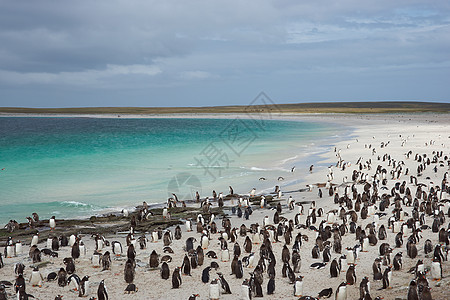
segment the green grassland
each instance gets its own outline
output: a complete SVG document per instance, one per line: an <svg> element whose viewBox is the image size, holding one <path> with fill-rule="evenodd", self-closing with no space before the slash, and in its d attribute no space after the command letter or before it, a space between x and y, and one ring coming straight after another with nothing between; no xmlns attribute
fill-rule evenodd
<svg viewBox="0 0 450 300"><path fill-rule="evenodd" d="M408 113L427 112L446 113L450 112L450 103L418 102L386 101L380 102L333 102L311 103L283 104L240 106L216 106L194 107L84 107L62 108L35 108L13 107L0 107L0 113L58 114L193 114L238 113Z"/></svg>

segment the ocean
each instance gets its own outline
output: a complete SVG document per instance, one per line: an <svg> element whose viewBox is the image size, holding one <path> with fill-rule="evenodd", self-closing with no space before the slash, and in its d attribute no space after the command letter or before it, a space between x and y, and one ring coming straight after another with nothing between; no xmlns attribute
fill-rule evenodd
<svg viewBox="0 0 450 300"><path fill-rule="evenodd" d="M54 215L58 218L84 218L110 211L119 211L124 208L133 208L145 201L150 204L164 202L174 192L180 200L193 198L197 190L202 197L212 196L212 190L228 194L228 186L233 186L235 193L248 193L254 186L258 193L272 191L275 185L281 185L283 190L301 188L302 177L311 163L315 162L315 156L326 150L332 139L340 139L343 135L343 127L325 123L286 120L242 119L149 118L23 117L0 117L0 224L5 224L11 219L26 223L26 218L36 211L43 219ZM279 181L280 175L285 180Z"/></svg>

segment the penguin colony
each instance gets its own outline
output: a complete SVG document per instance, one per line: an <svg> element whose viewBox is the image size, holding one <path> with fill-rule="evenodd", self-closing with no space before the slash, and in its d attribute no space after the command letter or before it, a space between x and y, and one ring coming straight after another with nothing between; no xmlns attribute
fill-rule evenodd
<svg viewBox="0 0 450 300"><path fill-rule="evenodd" d="M165 296L152 293L151 285L162 286L168 294L175 289L181 299L249 299L261 297L273 299L285 298L292 299L394 299L397 295L409 300L445 299L450 290L438 284L445 278L450 240L450 196L449 177L450 153L438 149L434 140L423 147L410 150L407 146L408 137L398 136L367 144L356 143L351 146L363 148L361 158L345 157L345 151L335 149L336 159L319 186L309 186L305 194L317 189L310 201L302 201L302 193L284 196L279 187L270 195L260 196L254 188L246 195L236 195L231 189L225 203L223 193L202 199L198 196L200 212L196 218L183 220L184 224L166 230L156 229L152 232L135 232L136 223L145 221L155 214L144 205L136 214L123 213L130 221L130 232L122 237L115 236L111 242L100 234L64 236L53 236L45 241L39 240L39 234L20 241L9 238L4 245L4 251L0 259L0 299L48 299L40 296L40 287L51 288L54 294L51 299L114 299L109 293L108 285L121 286L125 299L157 299ZM225 205L230 208L227 216L219 217L211 213L211 207ZM170 209L180 204L175 195L169 201L161 217L170 218ZM388 152L395 142L405 149L402 156L395 157ZM27 219L31 229L39 222L37 213ZM326 277L326 286L318 285L314 280ZM58 228L53 217L50 226L52 233ZM86 264L90 266L79 271L77 265ZM436 298L434 290L438 288L442 289ZM41 262L49 262L39 268ZM198 282L204 287L198 290Z"/></svg>

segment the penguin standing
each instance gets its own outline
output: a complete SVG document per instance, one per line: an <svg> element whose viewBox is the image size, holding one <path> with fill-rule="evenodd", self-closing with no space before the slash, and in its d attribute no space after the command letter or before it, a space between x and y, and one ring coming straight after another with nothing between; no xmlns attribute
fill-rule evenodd
<svg viewBox="0 0 450 300"><path fill-rule="evenodd" d="M273 276L270 276L270 278L268 282L267 289L267 294L270 295L274 294L275 290L275 276L271 275Z"/></svg>
<svg viewBox="0 0 450 300"><path fill-rule="evenodd" d="M180 272L180 268L178 267L176 267L173 272L172 275L172 288L177 289L175 288L179 288L182 282Z"/></svg>
<svg viewBox="0 0 450 300"><path fill-rule="evenodd" d="M35 267L33 270L29 281L32 286L35 287L35 286L42 287L43 276L40 272L38 267Z"/></svg>
<svg viewBox="0 0 450 300"><path fill-rule="evenodd" d="M58 251L59 249L59 241L57 237L55 235L52 239L51 248L54 251Z"/></svg>
<svg viewBox="0 0 450 300"><path fill-rule="evenodd" d="M347 292L346 287L347 289L347 284L346 282L342 282L338 287L336 291L335 298L335 300L346 300L347 298Z"/></svg>
<svg viewBox="0 0 450 300"><path fill-rule="evenodd" d="M89 287L89 275L88 277L87 275L83 277L80 282L79 297L84 297L88 296L90 292Z"/></svg>
<svg viewBox="0 0 450 300"><path fill-rule="evenodd" d="M168 262L163 262L161 266L161 278L167 280L170 276L170 272L169 267L167 263Z"/></svg>
<svg viewBox="0 0 450 300"><path fill-rule="evenodd" d="M69 276L67 280L69 288L69 290L78 291L79 291L80 287L80 281L81 281L78 275L74 274L73 274Z"/></svg>
<svg viewBox="0 0 450 300"><path fill-rule="evenodd" d="M436 258L434 259L433 260L431 266L431 276L433 280L440 280L442 277L442 267L441 263L438 258L437 260Z"/></svg>
<svg viewBox="0 0 450 300"><path fill-rule="evenodd" d="M299 297L301 297L303 294L303 276L298 276L297 278L296 276L294 287L294 296Z"/></svg>
<svg viewBox="0 0 450 300"><path fill-rule="evenodd" d="M150 255L149 264L150 268L157 268L159 264L159 260L157 252L154 249Z"/></svg>
<svg viewBox="0 0 450 300"><path fill-rule="evenodd" d="M183 263L181 269L182 267L182 271L184 275L188 275L191 276L191 266L190 261L187 255L186 254L183 260Z"/></svg>
<svg viewBox="0 0 450 300"><path fill-rule="evenodd" d="M101 258L102 270L110 270L111 266L111 261L110 252L108 251L106 251L102 256Z"/></svg>
<svg viewBox="0 0 450 300"><path fill-rule="evenodd" d="M252 292L250 284L248 279L245 279L241 286L242 294L242 299L245 300L251 300L252 298Z"/></svg>
<svg viewBox="0 0 450 300"><path fill-rule="evenodd" d="M15 244L15 255L18 256L22 254L23 250L23 246L20 240L18 240Z"/></svg>
<svg viewBox="0 0 450 300"><path fill-rule="evenodd" d="M73 259L77 259L81 256L80 255L79 240L77 239L73 245L71 251L71 255Z"/></svg>
<svg viewBox="0 0 450 300"><path fill-rule="evenodd" d="M56 226L56 220L55 216L52 216L49 220L49 226L51 230L51 231L55 230Z"/></svg>
<svg viewBox="0 0 450 300"><path fill-rule="evenodd" d="M204 283L208 283L210 278L210 274L209 273L211 269L212 268L208 266L208 267L205 268L202 272L202 282Z"/></svg>
<svg viewBox="0 0 450 300"><path fill-rule="evenodd" d="M39 233L35 233L37 234L33 235L32 240L30 246L30 247L34 246L38 244L39 237Z"/></svg>
<svg viewBox="0 0 450 300"><path fill-rule="evenodd" d="M65 269L61 267L58 273L58 284L61 288L62 287L66 286L67 282L67 273Z"/></svg>
<svg viewBox="0 0 450 300"><path fill-rule="evenodd" d="M5 257L7 258L11 258L15 256L16 256L15 250L15 246L13 241L11 237L8 237L7 244L5 250Z"/></svg>
<svg viewBox="0 0 450 300"><path fill-rule="evenodd" d="M364 277L363 277L362 281L361 281L359 289L360 289L360 299L368 299L366 298L370 297L370 284L369 280L367 276L366 276Z"/></svg>
<svg viewBox="0 0 450 300"><path fill-rule="evenodd" d="M419 300L418 292L417 288L417 284L415 280L412 280L410 283L408 290L407 300Z"/></svg>
<svg viewBox="0 0 450 300"><path fill-rule="evenodd" d="M113 254L115 254L117 256L121 256L121 255L123 251L121 243L118 241L113 241L112 244L112 250Z"/></svg>
<svg viewBox="0 0 450 300"><path fill-rule="evenodd" d="M355 284L356 280L357 280L356 275L355 269L355 265L351 264L353 265L350 265L347 271L346 276L347 284L351 285Z"/></svg>
<svg viewBox="0 0 450 300"><path fill-rule="evenodd" d="M104 280L102 280L99 285L97 292L97 299L100 300L106 300L110 299L108 297L107 290L105 285Z"/></svg>
<svg viewBox="0 0 450 300"><path fill-rule="evenodd" d="M240 260L238 260L236 265L235 267L235 271L234 275L235 274L237 279L241 279L243 276L243 272L242 261Z"/></svg>
<svg viewBox="0 0 450 300"><path fill-rule="evenodd" d="M219 276L220 284L221 282L222 292L224 294L232 294L228 283L225 279L223 275L223 274L218 272L217 275Z"/></svg>
<svg viewBox="0 0 450 300"><path fill-rule="evenodd" d="M330 266L330 274L332 278L334 277L338 277L338 276L340 273L340 269L337 261L335 257L332 262Z"/></svg>
<svg viewBox="0 0 450 300"><path fill-rule="evenodd" d="M382 289L386 289L391 288L390 286L392 278L392 269L389 265L385 270L383 274L383 285Z"/></svg>
<svg viewBox="0 0 450 300"><path fill-rule="evenodd" d="M133 260L130 259L129 258L125 264L124 273L124 279L127 284L133 283L135 276L135 270Z"/></svg>
<svg viewBox="0 0 450 300"><path fill-rule="evenodd" d="M218 281L219 280L215 279L211 281L209 288L209 299L214 300L218 300L220 297L220 290L219 286Z"/></svg>

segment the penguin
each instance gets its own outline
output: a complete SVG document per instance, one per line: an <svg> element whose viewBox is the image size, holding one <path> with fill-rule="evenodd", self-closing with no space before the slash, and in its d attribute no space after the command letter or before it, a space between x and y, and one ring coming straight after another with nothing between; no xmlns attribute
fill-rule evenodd
<svg viewBox="0 0 450 300"><path fill-rule="evenodd" d="M191 276L191 266L190 261L187 255L185 254L181 268L184 275L188 275Z"/></svg>
<svg viewBox="0 0 450 300"><path fill-rule="evenodd" d="M177 289L175 288L179 288L182 282L181 279L180 272L180 268L178 267L176 267L173 272L172 275L172 288Z"/></svg>
<svg viewBox="0 0 450 300"><path fill-rule="evenodd" d="M198 246L196 250L197 256L197 264L198 266L202 266L204 261L204 253L202 248L200 247L202 246Z"/></svg>
<svg viewBox="0 0 450 300"><path fill-rule="evenodd" d="M79 295L79 297L84 297L88 296L90 292L89 287L89 275L88 277L87 275L83 277L80 282Z"/></svg>
<svg viewBox="0 0 450 300"><path fill-rule="evenodd" d="M242 262L243 261L239 260L238 261L235 268L235 273L234 273L237 279L241 279L243 276L243 271Z"/></svg>
<svg viewBox="0 0 450 300"><path fill-rule="evenodd" d="M209 273L211 269L212 268L208 266L208 267L205 268L202 272L202 282L204 283L208 283L210 278L210 274Z"/></svg>
<svg viewBox="0 0 450 300"><path fill-rule="evenodd" d="M293 250L292 255L292 261L293 269L294 273L298 273L300 272L301 264L301 257L297 250Z"/></svg>
<svg viewBox="0 0 450 300"><path fill-rule="evenodd" d="M407 300L419 300L418 292L417 288L417 284L415 280L412 280L409 285L408 291Z"/></svg>
<svg viewBox="0 0 450 300"><path fill-rule="evenodd" d="M423 289L421 296L421 300L432 300L432 296L430 290L432 289L428 286L424 286Z"/></svg>
<svg viewBox="0 0 450 300"><path fill-rule="evenodd" d="M250 236L246 236L245 240L243 245L246 253L251 253L252 251L252 242L249 237Z"/></svg>
<svg viewBox="0 0 450 300"><path fill-rule="evenodd" d="M167 263L168 262L163 262L161 265L161 278L167 280L170 276L170 272L169 267Z"/></svg>
<svg viewBox="0 0 450 300"><path fill-rule="evenodd" d="M250 282L251 280L251 288L254 289L255 296L253 297L263 297L263 293L261 283L259 280L255 280L254 275L254 273L253 272Z"/></svg>
<svg viewBox="0 0 450 300"><path fill-rule="evenodd" d="M387 237L387 233L384 225L385 224L381 225L378 231L378 239L381 240L385 240Z"/></svg>
<svg viewBox="0 0 450 300"><path fill-rule="evenodd" d="M134 282L135 272L134 261L130 259L128 259L125 264L124 273L124 278L125 282L129 284Z"/></svg>
<svg viewBox="0 0 450 300"><path fill-rule="evenodd" d="M112 250L113 254L117 256L121 256L121 255L123 252L122 246L120 242L118 241L114 241L110 244L112 245Z"/></svg>
<svg viewBox="0 0 450 300"><path fill-rule="evenodd" d="M101 259L102 271L109 270L111 269L111 260L110 253L111 252L107 251L101 256Z"/></svg>
<svg viewBox="0 0 450 300"><path fill-rule="evenodd" d="M228 283L225 279L222 273L218 272L217 274L219 277L219 278L221 285L222 290L222 294L232 294ZM203 280L203 275L202 277L202 282Z"/></svg>
<svg viewBox="0 0 450 300"><path fill-rule="evenodd" d="M56 272L52 272L47 275L47 280L48 282L56 280L58 275L57 274Z"/></svg>
<svg viewBox="0 0 450 300"><path fill-rule="evenodd" d="M196 300L197 298L198 297L201 295L197 294L193 294L187 299L190 300Z"/></svg>
<svg viewBox="0 0 450 300"><path fill-rule="evenodd" d="M395 239L396 247L399 248L402 246L403 242L403 237L402 239L403 234L404 233L400 232L395 236Z"/></svg>
<svg viewBox="0 0 450 300"><path fill-rule="evenodd" d="M331 296L333 292L332 288L328 288L326 289L322 289L324 290L320 291L317 298L327 298L331 297Z"/></svg>
<svg viewBox="0 0 450 300"><path fill-rule="evenodd" d="M220 297L220 290L219 286L218 281L219 280L215 279L213 280L212 280L209 286L209 299L214 300L218 300Z"/></svg>
<svg viewBox="0 0 450 300"><path fill-rule="evenodd" d="M15 246L13 241L11 237L8 237L7 244L5 250L5 257L7 258L11 258L15 256L16 256L15 250Z"/></svg>
<svg viewBox="0 0 450 300"><path fill-rule="evenodd" d="M125 290L126 293L128 294L132 293L136 293L138 290L138 289L135 284L129 283L131 284L128 284Z"/></svg>
<svg viewBox="0 0 450 300"><path fill-rule="evenodd" d="M361 281L359 289L360 289L360 299L363 300L368 298L369 296L370 298L370 284L369 280L367 276L363 277L362 281Z"/></svg>
<svg viewBox="0 0 450 300"><path fill-rule="evenodd" d="M347 271L346 276L347 284L352 285L354 285L356 283L357 277L356 279L355 265L351 264L353 265L350 265Z"/></svg>
<svg viewBox="0 0 450 300"><path fill-rule="evenodd" d="M31 286L36 287L34 286L42 287L43 276L42 275L40 272L38 267L34 267L33 272L32 270L31 276L29 281L31 285Z"/></svg>
<svg viewBox="0 0 450 300"><path fill-rule="evenodd" d="M25 284L25 280L23 276L23 274L19 274L19 275L16 279L14 286L16 292L18 292L20 288L21 289L25 290L26 285Z"/></svg>
<svg viewBox="0 0 450 300"><path fill-rule="evenodd" d="M346 282L342 282L338 287L336 291L335 298L335 300L346 300L347 298L347 292L346 287L347 289L347 284Z"/></svg>
<svg viewBox="0 0 450 300"><path fill-rule="evenodd" d="M63 241L61 241L61 246L67 246L67 245L71 247L72 247L75 242L76 238L76 235L72 234L69 238L68 243L69 244L63 245ZM65 239L65 236L64 237Z"/></svg>
<svg viewBox="0 0 450 300"><path fill-rule="evenodd" d="M242 294L243 297L241 298L244 300L251 300L252 298L252 290L248 279L245 279L241 286Z"/></svg>
<svg viewBox="0 0 450 300"><path fill-rule="evenodd" d="M294 296L299 297L303 296L303 276L298 276L297 278L296 276L294 287Z"/></svg>
<svg viewBox="0 0 450 300"><path fill-rule="evenodd" d="M381 260L380 258L376 258L372 266L373 274L373 280L377 281L378 280L382 280L383 276L382 272L381 271Z"/></svg>
<svg viewBox="0 0 450 300"><path fill-rule="evenodd" d="M67 280L69 288L69 290L78 291L79 291L80 287L80 281L81 281L78 275L74 274L71 274L68 278Z"/></svg>
<svg viewBox="0 0 450 300"><path fill-rule="evenodd" d="M321 269L325 268L326 264L327 263L314 263L310 265L310 269Z"/></svg>
<svg viewBox="0 0 450 300"><path fill-rule="evenodd" d="M15 244L15 256L18 256L22 254L23 250L23 246L20 240L18 240Z"/></svg>
<svg viewBox="0 0 450 300"><path fill-rule="evenodd" d="M332 278L334 277L338 277L338 276L340 273L340 269L337 261L335 257L332 262L330 266L330 274Z"/></svg>
<svg viewBox="0 0 450 300"><path fill-rule="evenodd" d="M399 271L402 267L402 253L400 252L398 253L394 256L393 264L394 268L394 270Z"/></svg>
<svg viewBox="0 0 450 300"><path fill-rule="evenodd" d="M392 270L390 266L388 266L385 270L383 274L383 285L382 289L386 289L391 288L390 286L392 278Z"/></svg>
<svg viewBox="0 0 450 300"><path fill-rule="evenodd" d="M75 266L73 258L69 257L67 257L63 259L63 260L64 265L65 263L66 269L67 274L71 275L72 274L75 272Z"/></svg>
<svg viewBox="0 0 450 300"><path fill-rule="evenodd" d="M73 245L71 251L71 257L74 259L78 259L80 256L80 251L78 238Z"/></svg>
<svg viewBox="0 0 450 300"><path fill-rule="evenodd" d="M49 226L51 230L51 231L55 230L56 226L56 220L55 216L52 216L49 220Z"/></svg>
<svg viewBox="0 0 450 300"><path fill-rule="evenodd" d="M37 246L39 238L39 233L35 233L37 234L33 235L32 240L30 246L30 247L35 246Z"/></svg>
<svg viewBox="0 0 450 300"><path fill-rule="evenodd" d="M228 249L226 248L224 249L222 249L221 254L221 261L224 262L228 262L230 259L230 254Z"/></svg>
<svg viewBox="0 0 450 300"><path fill-rule="evenodd" d="M207 249L209 245L209 239L207 235L203 235L202 234L200 243L203 249Z"/></svg>
<svg viewBox="0 0 450 300"><path fill-rule="evenodd" d="M150 255L149 264L150 268L157 268L159 264L159 260L158 255L154 249Z"/></svg>
<svg viewBox="0 0 450 300"><path fill-rule="evenodd" d="M431 267L431 276L433 280L441 280L442 276L442 265L439 259L436 258L432 260Z"/></svg>
<svg viewBox="0 0 450 300"><path fill-rule="evenodd" d="M62 287L66 286L67 282L67 273L65 269L61 267L58 273L58 284L61 288Z"/></svg>
<svg viewBox="0 0 450 300"><path fill-rule="evenodd" d="M323 252L323 262L329 262L331 257L330 248L328 245L327 248L326 246Z"/></svg>
<svg viewBox="0 0 450 300"><path fill-rule="evenodd" d="M94 268L99 268L101 265L101 260L102 254L98 252L94 251L94 253L92 255L91 259L91 263L92 263Z"/></svg>
<svg viewBox="0 0 450 300"><path fill-rule="evenodd" d="M51 248L54 251L58 251L59 249L59 241L57 237L55 235L52 239Z"/></svg>
<svg viewBox="0 0 450 300"><path fill-rule="evenodd" d="M106 300L110 299L108 297L107 290L105 285L104 280L101 280L101 281L98 288L97 293L97 299L100 300Z"/></svg>
<svg viewBox="0 0 450 300"><path fill-rule="evenodd" d="M188 252L194 248L193 243L197 241L196 240L194 237L189 237L186 241L185 251Z"/></svg>
<svg viewBox="0 0 450 300"><path fill-rule="evenodd" d="M427 239L424 244L424 252L426 257L428 257L428 254L432 252L433 250L433 245L431 240L429 239Z"/></svg>
<svg viewBox="0 0 450 300"><path fill-rule="evenodd" d="M275 276L271 275L273 276L270 276L267 287L267 293L268 295L272 295L275 291Z"/></svg>

